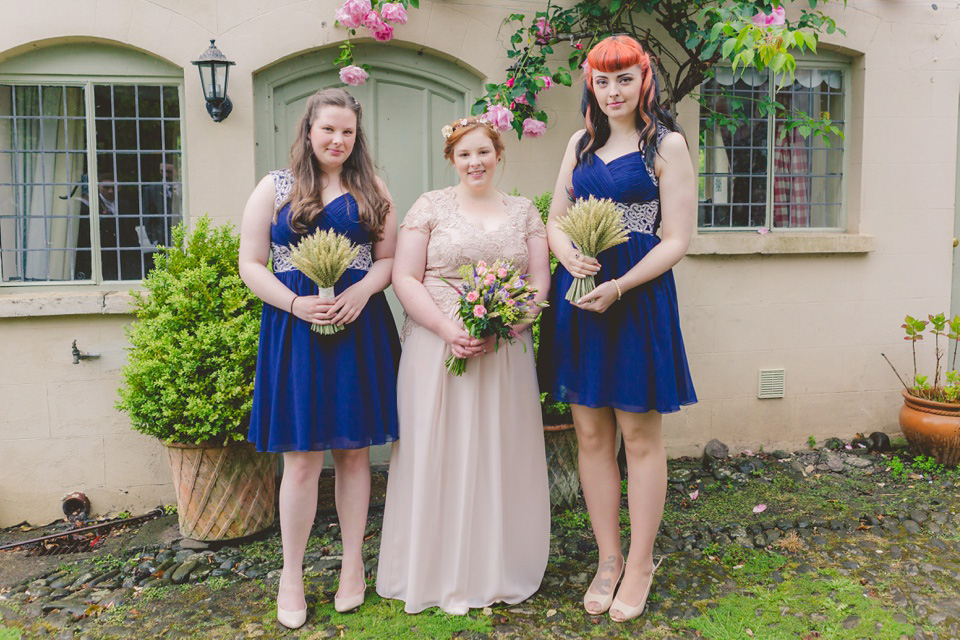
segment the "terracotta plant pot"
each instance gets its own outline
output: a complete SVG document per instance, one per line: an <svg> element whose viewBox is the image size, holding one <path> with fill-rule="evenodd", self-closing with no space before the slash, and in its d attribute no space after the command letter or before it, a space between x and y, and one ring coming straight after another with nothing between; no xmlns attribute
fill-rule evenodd
<svg viewBox="0 0 960 640"><path fill-rule="evenodd" d="M933 458L938 464L954 467L960 462L960 404L943 403L916 397L902 391L904 402L899 414L899 423L904 434L913 449L917 452Z"/></svg>
<svg viewBox="0 0 960 640"><path fill-rule="evenodd" d="M273 524L275 515L275 482L276 460L274 455L258 453L251 443L235 443L225 447L217 445L187 445L174 443L167 446L177 496L179 527L182 535L196 540L213 541L238 538L254 534Z"/></svg>
<svg viewBox="0 0 960 640"><path fill-rule="evenodd" d="M545 425L544 432L551 506L555 508L570 508L575 506L578 501L579 485L578 464L578 449L576 433L573 424Z"/></svg>

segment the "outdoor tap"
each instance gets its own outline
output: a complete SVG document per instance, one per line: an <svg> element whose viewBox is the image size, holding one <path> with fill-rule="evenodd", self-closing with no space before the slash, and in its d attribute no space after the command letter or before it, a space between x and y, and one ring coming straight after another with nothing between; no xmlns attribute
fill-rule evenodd
<svg viewBox="0 0 960 640"><path fill-rule="evenodd" d="M72 344L72 348L73 364L78 364L80 360L89 359L95 359L100 357L100 353L85 353L80 351L77 346L76 340L74 340Z"/></svg>

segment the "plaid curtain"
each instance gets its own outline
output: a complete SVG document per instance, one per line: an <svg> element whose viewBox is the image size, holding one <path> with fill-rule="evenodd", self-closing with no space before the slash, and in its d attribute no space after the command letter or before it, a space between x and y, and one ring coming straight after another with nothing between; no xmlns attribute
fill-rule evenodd
<svg viewBox="0 0 960 640"><path fill-rule="evenodd" d="M794 128L781 140L779 130L775 136L773 193L774 211L774 227L808 227L810 220L810 172L809 149L807 142Z"/></svg>

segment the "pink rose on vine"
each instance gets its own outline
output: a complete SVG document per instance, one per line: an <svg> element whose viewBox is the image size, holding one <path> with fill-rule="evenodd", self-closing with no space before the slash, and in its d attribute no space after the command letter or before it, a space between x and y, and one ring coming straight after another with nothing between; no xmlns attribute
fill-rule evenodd
<svg viewBox="0 0 960 640"><path fill-rule="evenodd" d="M403 5L399 3L393 3L389 2L383 4L381 8L381 15L384 21L400 24L406 24L408 17L405 9Z"/></svg>
<svg viewBox="0 0 960 640"><path fill-rule="evenodd" d="M780 26L785 24L785 10L783 6L779 6L772 10L770 14L760 12L753 17L753 23L758 26L763 27Z"/></svg>
<svg viewBox="0 0 960 640"><path fill-rule="evenodd" d="M514 115L509 109L501 105L494 104L488 107L487 111L483 114L482 119L489 123L499 131L505 131L511 129Z"/></svg>
<svg viewBox="0 0 960 640"><path fill-rule="evenodd" d="M523 135L533 138L537 138L543 135L546 130L546 124L539 120L532 118L526 118L523 123Z"/></svg>
<svg viewBox="0 0 960 640"><path fill-rule="evenodd" d="M555 30L546 18L541 17L536 19L534 23L534 33L536 43L542 45L547 44L549 40L556 32Z"/></svg>
<svg viewBox="0 0 960 640"><path fill-rule="evenodd" d="M356 86L363 85L370 75L365 70L358 66L354 65L350 65L340 69L339 75L341 82L351 86Z"/></svg>
<svg viewBox="0 0 960 640"><path fill-rule="evenodd" d="M335 18L339 23L348 28L354 29L360 26L364 18L371 10L371 4L370 0L346 0L342 6L335 11Z"/></svg>

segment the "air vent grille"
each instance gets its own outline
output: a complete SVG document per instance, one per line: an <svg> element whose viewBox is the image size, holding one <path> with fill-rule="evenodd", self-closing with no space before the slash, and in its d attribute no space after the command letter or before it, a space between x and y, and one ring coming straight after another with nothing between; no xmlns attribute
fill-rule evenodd
<svg viewBox="0 0 960 640"><path fill-rule="evenodd" d="M761 369L759 372L759 381L758 398L762 399L779 398L783 398L785 390L785 369Z"/></svg>

